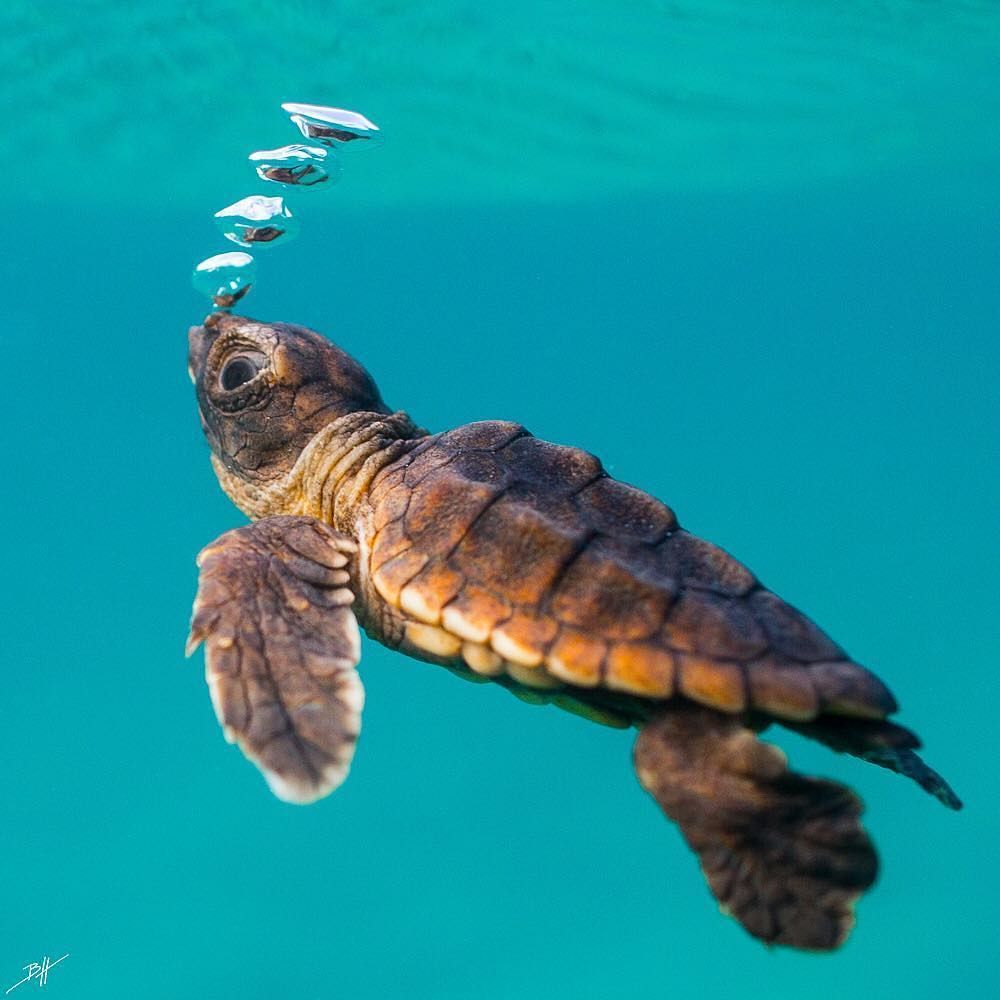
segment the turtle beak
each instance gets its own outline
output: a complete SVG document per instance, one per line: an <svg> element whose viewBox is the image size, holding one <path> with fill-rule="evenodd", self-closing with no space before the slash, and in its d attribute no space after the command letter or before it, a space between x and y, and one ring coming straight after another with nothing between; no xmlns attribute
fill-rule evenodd
<svg viewBox="0 0 1000 1000"><path fill-rule="evenodd" d="M188 373L192 383L196 382L198 374L202 369L209 351L218 333L218 314L212 314L206 318L204 324L190 327L188 335L189 352L188 357Z"/></svg>
<svg viewBox="0 0 1000 1000"><path fill-rule="evenodd" d="M193 326L189 329L188 338L189 349L188 356L188 374L192 384L196 383L197 373L207 353L206 335L207 331L204 326Z"/></svg>

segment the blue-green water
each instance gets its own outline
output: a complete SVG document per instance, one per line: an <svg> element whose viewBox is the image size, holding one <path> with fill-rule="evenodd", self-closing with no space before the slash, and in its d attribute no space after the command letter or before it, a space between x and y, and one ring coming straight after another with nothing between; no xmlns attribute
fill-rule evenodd
<svg viewBox="0 0 1000 1000"><path fill-rule="evenodd" d="M354 998L852 997L982 995L995 976L998 800L994 722L997 696L998 290L1000 191L996 119L978 98L1000 92L1000 70L981 56L1000 36L1000 10L991 4L802 5L789 27L777 3L739 17L736 3L644 6L647 21L677 29L662 72L658 36L613 20L606 5L585 5L587 30L557 33L545 19L506 24L470 5L437 4L428 15L393 4L316 12L312 5L54 9L46 20L17 6L0 16L10 104L62 95L0 138L8 173L7 239L0 263L4 371L4 518L0 877L0 988L17 982L26 963L70 953L48 979L51 997ZM890 682L928 754L968 803L956 816L900 778L781 736L798 768L844 779L861 791L883 863L880 884L859 904L857 930L842 951L826 958L763 948L716 911L693 858L631 773L631 734L602 729L365 644L362 672L369 699L352 776L332 797L306 809L281 804L217 729L197 657L182 659L198 548L243 519L215 485L185 370L185 329L207 311L187 282L192 264L222 247L210 212L251 191L244 152L293 139L275 109L282 98L355 105L388 130L383 147L351 159L337 189L301 197L302 235L265 258L245 312L314 325L365 361L389 402L435 430L485 416L519 419L538 435L594 450L616 475L668 500L688 527L726 546ZM556 120L588 72L601 101L617 92L624 119L658 131L581 144L554 126L550 144L501 141L487 129L494 93L528 93L538 115ZM432 106L454 114L458 127L426 135ZM836 162L824 156L820 135L850 137ZM731 105L687 99L693 78ZM249 52L272 60L244 75ZM38 160L14 151L31 137Z"/></svg>

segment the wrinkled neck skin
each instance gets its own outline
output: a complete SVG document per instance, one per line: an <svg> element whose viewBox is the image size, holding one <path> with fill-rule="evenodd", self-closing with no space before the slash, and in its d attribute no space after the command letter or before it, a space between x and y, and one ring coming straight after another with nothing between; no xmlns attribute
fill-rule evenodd
<svg viewBox="0 0 1000 1000"><path fill-rule="evenodd" d="M230 472L213 453L212 463L222 487L233 502L252 520L274 515L304 515L318 517L346 535L355 535L359 508L377 474L415 446L427 434L415 426L406 413L399 411L389 415L371 412L355 412L336 419L317 432L302 451L291 470L283 478L265 483L251 483Z"/></svg>

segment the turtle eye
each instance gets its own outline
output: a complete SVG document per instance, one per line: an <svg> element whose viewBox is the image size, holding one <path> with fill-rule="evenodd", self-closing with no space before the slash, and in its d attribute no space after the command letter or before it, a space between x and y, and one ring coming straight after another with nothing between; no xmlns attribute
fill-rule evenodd
<svg viewBox="0 0 1000 1000"><path fill-rule="evenodd" d="M219 379L221 387L227 391L232 391L247 383L257 376L263 367L265 359L263 355L255 354L253 355L239 355L228 361L222 370Z"/></svg>

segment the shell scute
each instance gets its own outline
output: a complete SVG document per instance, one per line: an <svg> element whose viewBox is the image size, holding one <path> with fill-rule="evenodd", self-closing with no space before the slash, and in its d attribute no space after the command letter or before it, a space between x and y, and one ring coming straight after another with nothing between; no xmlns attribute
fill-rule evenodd
<svg viewBox="0 0 1000 1000"><path fill-rule="evenodd" d="M449 466L429 475L419 488L413 490L404 518L406 534L429 555L444 556L460 543L478 517L501 493L496 487L485 483L473 483L455 474Z"/></svg>
<svg viewBox="0 0 1000 1000"><path fill-rule="evenodd" d="M550 673L568 683L580 686L591 687L599 684L602 677L602 669L607 653L608 646L606 642L582 631L565 628L560 629L559 635L546 656L546 666Z"/></svg>
<svg viewBox="0 0 1000 1000"><path fill-rule="evenodd" d="M777 652L793 659L805 662L812 662L824 660L842 660L846 658L844 651L811 621L772 592L761 589L752 594L749 599L749 604L767 636L773 649Z"/></svg>
<svg viewBox="0 0 1000 1000"><path fill-rule="evenodd" d="M518 610L493 630L490 639L493 650L506 659L516 664L527 667L538 667L542 662L546 651L556 637L559 625L549 617Z"/></svg>
<svg viewBox="0 0 1000 1000"><path fill-rule="evenodd" d="M505 487L511 478L508 471L490 451L469 451L457 454L447 468L448 473L469 482L491 484L499 488Z"/></svg>
<svg viewBox="0 0 1000 1000"><path fill-rule="evenodd" d="M678 664L678 689L687 697L711 707L730 712L741 712L747 708L745 679L740 664L680 652L677 656Z"/></svg>
<svg viewBox="0 0 1000 1000"><path fill-rule="evenodd" d="M402 519L398 519L387 524L373 538L370 565L373 572L377 572L387 562L413 547L413 542L406 529Z"/></svg>
<svg viewBox="0 0 1000 1000"><path fill-rule="evenodd" d="M601 538L596 538L587 545L565 570L552 596L550 605L554 614L560 621L608 639L637 639L649 637L661 628L672 599L672 591L667 587L658 587L639 578L631 571L629 564L608 551Z"/></svg>
<svg viewBox="0 0 1000 1000"><path fill-rule="evenodd" d="M373 572L373 582L376 588L385 601L394 607L398 607L400 592L420 571L428 563L428 555L412 548L388 560Z"/></svg>
<svg viewBox="0 0 1000 1000"><path fill-rule="evenodd" d="M579 490L596 478L605 474L601 462L593 455L580 449L553 444L531 436L523 436L515 439L498 452L515 481L542 485L550 496L569 495Z"/></svg>
<svg viewBox="0 0 1000 1000"><path fill-rule="evenodd" d="M742 596L748 593L756 583L754 576L748 569L719 547L680 529L667 537L656 547L661 556L663 568L684 585L710 590L725 596Z"/></svg>
<svg viewBox="0 0 1000 1000"><path fill-rule="evenodd" d="M392 522L398 520L405 515L412 495L412 490L401 482L385 492L376 507L372 525L377 533Z"/></svg>
<svg viewBox="0 0 1000 1000"><path fill-rule="evenodd" d="M405 639L408 644L433 657L446 660L456 657L461 649L461 640L447 631L435 626L420 622L408 621L405 627Z"/></svg>
<svg viewBox="0 0 1000 1000"><path fill-rule="evenodd" d="M409 456L403 462L376 476L372 484L369 494L369 501L376 511L380 509L387 494L403 483Z"/></svg>
<svg viewBox="0 0 1000 1000"><path fill-rule="evenodd" d="M449 562L457 571L503 595L511 604L529 608L538 608L566 563L572 557L584 534L571 534L557 530L544 514L523 503L510 501L502 497L482 514L449 557Z"/></svg>
<svg viewBox="0 0 1000 1000"><path fill-rule="evenodd" d="M746 670L752 706L781 718L806 721L815 718L820 709L819 696L810 676L811 670L798 664L791 665L771 654L749 663Z"/></svg>
<svg viewBox="0 0 1000 1000"><path fill-rule="evenodd" d="M425 448L408 456L408 463L404 471L403 481L410 487L416 487L431 473L451 462L455 456L455 451L441 446L440 435L431 440Z"/></svg>
<svg viewBox="0 0 1000 1000"><path fill-rule="evenodd" d="M460 593L465 582L464 577L439 561L432 561L427 565L403 587L400 593L400 606L404 612L427 624L437 625L440 621L443 608Z"/></svg>
<svg viewBox="0 0 1000 1000"><path fill-rule="evenodd" d="M587 486L574 497L574 503L588 524L593 530L617 537L625 536L642 542L653 543L660 541L669 532L677 529L677 521L673 512L667 505L638 489L605 476Z"/></svg>
<svg viewBox="0 0 1000 1000"><path fill-rule="evenodd" d="M570 496L550 491L540 484L521 481L516 481L506 488L504 496L505 501L529 507L543 515L557 531L577 535L583 530L590 534L575 507Z"/></svg>
<svg viewBox="0 0 1000 1000"><path fill-rule="evenodd" d="M512 610L510 604L486 588L467 583L458 596L443 609L442 616L443 627L460 637L471 642L482 644L487 643L495 626L510 617Z"/></svg>
<svg viewBox="0 0 1000 1000"><path fill-rule="evenodd" d="M675 668L673 655L658 646L647 643L621 642L612 645L607 658L606 683L610 688L653 697L667 697L673 692Z"/></svg>
<svg viewBox="0 0 1000 1000"><path fill-rule="evenodd" d="M805 668L818 693L823 710L831 713L879 719L896 711L898 707L894 697L884 683L868 670L848 660L814 663Z"/></svg>
<svg viewBox="0 0 1000 1000"><path fill-rule="evenodd" d="M528 436L527 430L521 425L514 422L489 420L470 423L449 431L440 436L439 443L444 449L453 452L459 452L478 449L492 451L500 450L519 437Z"/></svg>
<svg viewBox="0 0 1000 1000"><path fill-rule="evenodd" d="M743 661L762 654L768 647L768 640L755 618L743 601L721 597L710 591L686 590L673 607L663 630L663 641L674 650Z"/></svg>

